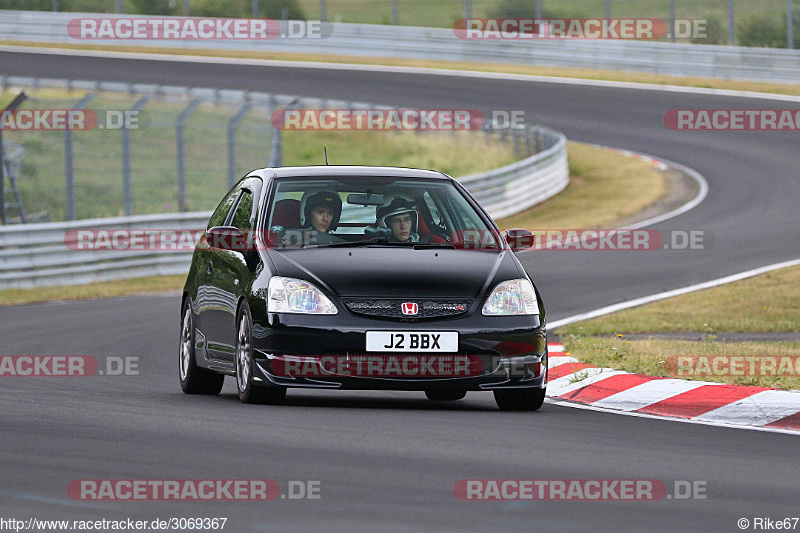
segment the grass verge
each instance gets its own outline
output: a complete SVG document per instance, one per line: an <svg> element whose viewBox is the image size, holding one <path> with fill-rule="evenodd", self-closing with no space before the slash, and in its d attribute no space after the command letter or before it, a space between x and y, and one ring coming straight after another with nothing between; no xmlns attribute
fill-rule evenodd
<svg viewBox="0 0 800 533"><path fill-rule="evenodd" d="M412 59L289 53L216 50L187 50L179 48L114 46L113 48L82 44L59 44L54 48L93 50L111 50L123 52L166 54L228 58L318 62L391 66L419 67L499 73L519 74L540 76L670 85L690 87L770 93L800 96L800 89L799 85L729 80L697 77L685 77L633 72L623 72L592 69L549 67L503 64L446 61L431 61ZM53 44L18 41L0 40L0 44L32 47L53 48Z"/></svg>
<svg viewBox="0 0 800 533"><path fill-rule="evenodd" d="M608 338L569 336L562 340L566 350L583 362L599 367L614 368L647 375L724 383L737 385L770 387L791 390L800 390L800 378L795 364L792 369L777 372L781 365L776 365L776 375L749 376L745 375L713 375L694 376L675 373L676 366L674 358L678 356L793 356L800 356L800 342L727 342L705 341L680 341L656 339L625 340L624 336L620 338ZM747 363L741 373L749 373Z"/></svg>
<svg viewBox="0 0 800 533"><path fill-rule="evenodd" d="M528 210L496 221L502 229L523 228L535 230L613 227L615 222L641 210L657 201L665 193L665 185L662 173L649 163L630 157L626 157L616 152L581 143L568 142L570 183L562 193Z"/></svg>
<svg viewBox="0 0 800 533"><path fill-rule="evenodd" d="M178 291L182 289L186 279L186 275L171 275L167 276L156 276L104 282L100 282L84 285L75 285L37 288L33 289L8 289L0 290L0 305L15 305L51 301L63 301L108 298L155 292Z"/></svg>
<svg viewBox="0 0 800 533"><path fill-rule="evenodd" d="M566 325L555 331L560 335L598 335L661 332L701 332L710 334L724 332L800 332L800 267L796 266L773 271L733 283L668 299L590 320Z"/></svg>
<svg viewBox="0 0 800 533"><path fill-rule="evenodd" d="M744 332L800 332L800 267L791 267L770 272L745 280L669 299L587 321L571 324L558 329L555 333L561 336L566 350L582 361L600 367L605 367L656 376L667 376L664 362L670 356L724 356L800 355L800 342L716 342L713 333ZM772 387L786 389L800 389L800 378L795 365L795 374L779 376L744 376L728 375L691 377L680 375L681 378L734 384ZM697 342L665 339L626 340L624 335L632 333L658 333L662 332L699 332L707 334L710 340ZM616 337L597 337L610 334Z"/></svg>

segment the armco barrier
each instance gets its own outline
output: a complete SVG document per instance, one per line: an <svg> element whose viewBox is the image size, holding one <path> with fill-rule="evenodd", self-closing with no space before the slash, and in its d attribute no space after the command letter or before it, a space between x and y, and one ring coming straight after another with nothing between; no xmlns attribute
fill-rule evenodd
<svg viewBox="0 0 800 533"><path fill-rule="evenodd" d="M187 271L192 252L106 250L77 250L67 245L66 238L70 230L110 229L114 228L137 229L199 230L204 228L212 212L197 212L96 219L57 223L24 224L0 227L0 288L24 288L87 283L134 277L183 273ZM496 219L509 215L547 199L565 188L569 180L565 137L561 133L537 127L545 150L517 163L491 171L459 178Z"/></svg>
<svg viewBox="0 0 800 533"><path fill-rule="evenodd" d="M542 151L528 158L504 167L485 172L457 178L487 210L493 218L497 219L514 214L539 203L561 192L569 184L569 174L565 136L559 132L538 126L534 131L541 138Z"/></svg>
<svg viewBox="0 0 800 533"><path fill-rule="evenodd" d="M87 283L140 276L186 273L192 252L144 251L76 250L67 245L66 238L70 230L110 229L150 229L195 230L204 228L211 212L194 213L151 215L87 220L59 223L24 224L0 227L0 289L16 287L20 288ZM488 206L491 214L498 218L520 211L522 206L533 205L560 192L568 183L566 140L562 134L544 129L541 136L547 148L538 154L508 166L488 172L468 176L460 179L479 201Z"/></svg>
<svg viewBox="0 0 800 533"><path fill-rule="evenodd" d="M117 45L134 46L164 46L189 49L220 49L407 58L493 63L504 63L646 72L669 75L706 77L784 83L800 83L800 51L763 48L624 40L466 40L457 38L452 29L334 23L332 35L323 39L217 40L104 40L97 42L105 47ZM21 11L0 11L0 40L8 40L47 43L92 43L73 39L67 32L67 23L71 20L93 14ZM124 15L102 14L104 18L119 17Z"/></svg>
<svg viewBox="0 0 800 533"><path fill-rule="evenodd" d="M187 252L82 251L70 249L65 242L67 231L78 229L120 228L135 229L203 229L211 213L202 213L146 215L55 223L27 224L0 227L0 288L76 284L138 276L172 274L186 271L191 254ZM458 178L495 219L524 210L553 196L565 188L569 181L566 141L564 134L538 126L511 136L535 139L538 153L510 165L489 171ZM10 77L0 77L0 87L67 87L98 91L116 91L130 93L189 95L218 102L240 103L246 100L272 106L287 106L356 108L385 107L368 104L235 91L196 88L155 86L104 82Z"/></svg>
<svg viewBox="0 0 800 533"><path fill-rule="evenodd" d="M191 252L84 250L74 250L67 245L66 238L70 230L84 230L117 228L124 229L150 229L195 230L204 228L212 212L197 212L177 214L143 215L128 217L97 219L58 223L49 223L0 226L0 289L13 287L24 288L60 285L80 284L141 276L175 274L187 272L191 257Z"/></svg>

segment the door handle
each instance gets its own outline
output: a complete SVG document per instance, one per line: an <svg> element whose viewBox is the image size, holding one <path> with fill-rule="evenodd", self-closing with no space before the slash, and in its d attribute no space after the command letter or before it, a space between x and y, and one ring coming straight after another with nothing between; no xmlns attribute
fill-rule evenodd
<svg viewBox="0 0 800 533"><path fill-rule="evenodd" d="M207 269L207 274L209 275L212 273L213 269L213 262L211 261L209 261Z"/></svg>

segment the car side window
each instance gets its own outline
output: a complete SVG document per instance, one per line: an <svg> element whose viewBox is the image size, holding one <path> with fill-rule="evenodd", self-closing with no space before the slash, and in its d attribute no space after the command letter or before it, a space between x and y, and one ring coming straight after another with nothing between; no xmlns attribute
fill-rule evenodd
<svg viewBox="0 0 800 533"><path fill-rule="evenodd" d="M208 226L209 228L224 225L227 216L239 195L243 183L240 183L231 190L222 200L214 212L209 222Z"/></svg>
<svg viewBox="0 0 800 533"><path fill-rule="evenodd" d="M250 190L244 189L238 202L235 212L231 221L231 225L243 231L248 231L252 229L251 219L253 204L253 196Z"/></svg>

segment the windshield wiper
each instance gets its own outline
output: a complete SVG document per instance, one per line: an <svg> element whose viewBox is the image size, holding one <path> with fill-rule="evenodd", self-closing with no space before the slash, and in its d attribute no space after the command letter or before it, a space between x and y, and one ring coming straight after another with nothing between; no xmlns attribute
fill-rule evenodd
<svg viewBox="0 0 800 533"><path fill-rule="evenodd" d="M347 241L327 243L318 245L318 247L358 247L379 244L390 244L386 238L378 237L370 239L359 241Z"/></svg>
<svg viewBox="0 0 800 533"><path fill-rule="evenodd" d="M317 245L317 247L358 247L376 245L380 245L392 247L407 246L411 247L426 246L425 244L421 244L417 242L406 241L404 242L394 242L382 237L376 237L371 239L359 241L349 241L328 243Z"/></svg>
<svg viewBox="0 0 800 533"><path fill-rule="evenodd" d="M414 245L414 249L417 250L421 249L440 248L454 249L457 248L453 245L448 243L423 243L415 242Z"/></svg>

